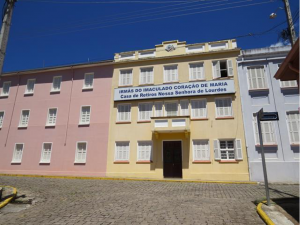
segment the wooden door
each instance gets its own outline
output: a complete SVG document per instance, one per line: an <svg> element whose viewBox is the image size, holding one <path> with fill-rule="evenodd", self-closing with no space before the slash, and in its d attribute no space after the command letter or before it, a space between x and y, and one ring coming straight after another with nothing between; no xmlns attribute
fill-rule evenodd
<svg viewBox="0 0 300 225"><path fill-rule="evenodd" d="M164 141L163 144L163 173L165 178L182 178L182 156L181 141Z"/></svg>

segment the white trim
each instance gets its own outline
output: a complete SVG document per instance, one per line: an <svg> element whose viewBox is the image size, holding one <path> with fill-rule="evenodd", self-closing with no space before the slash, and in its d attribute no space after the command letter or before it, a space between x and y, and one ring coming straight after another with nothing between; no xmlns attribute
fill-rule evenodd
<svg viewBox="0 0 300 225"><path fill-rule="evenodd" d="M167 109L166 104L171 103L177 103L177 114L173 116L178 116L179 114L179 107L178 100L171 100L167 101L169 100L163 102L164 108L163 106L164 110L164 116L167 117L168 117L168 115L166 109L166 107Z"/></svg>
<svg viewBox="0 0 300 225"><path fill-rule="evenodd" d="M131 122L131 110L132 106L131 108L131 103L119 103L121 104L117 104L117 120L115 121L120 122ZM119 113L119 106L121 106L122 105L129 105L130 109L129 114L129 119L127 120L120 120Z"/></svg>
<svg viewBox="0 0 300 225"><path fill-rule="evenodd" d="M30 116L30 109L22 109L21 112L20 116L19 123L18 127L21 128L28 127ZM21 125L21 121L23 113L23 111L29 111L28 116L28 118L27 125Z"/></svg>
<svg viewBox="0 0 300 225"><path fill-rule="evenodd" d="M228 138L224 138L226 139L218 139L219 143L220 158L221 162L222 160L231 161L231 160L234 161L236 160L236 151L235 140L237 139L232 138L234 139ZM221 142L224 141L226 142L226 149L224 149L222 150L221 146ZM234 149L228 148L228 144L227 143L228 141L232 141L233 145L233 148ZM232 151L233 150L234 154L234 155L233 159L230 159L229 156L229 151ZM225 159L222 158L222 151L226 151L227 152L226 155L227 158Z"/></svg>
<svg viewBox="0 0 300 225"><path fill-rule="evenodd" d="M205 81L206 77L205 79L205 72L204 61L198 61L200 62L195 62L189 63L189 81ZM202 74L201 74L203 77L199 79L192 79L191 66L193 66L194 65L201 65L202 67Z"/></svg>
<svg viewBox="0 0 300 225"><path fill-rule="evenodd" d="M250 65L252 66L247 66L246 68L247 82L248 86L248 90L264 90L269 89L268 81L268 77L266 73L267 69L266 71L266 66L264 65ZM260 88L253 88L253 86L254 85L250 85L250 79L249 81L250 75L250 74L249 70L253 69L257 69L258 68L263 68L263 72L264 82L265 83L264 87ZM256 76L258 75L255 72ZM257 85L258 87L258 82ZM252 88L250 87L252 86ZM256 78L257 80L257 77ZM252 82L252 79L251 80Z"/></svg>
<svg viewBox="0 0 300 225"><path fill-rule="evenodd" d="M139 102L138 105L138 121L150 121L151 119L152 116L153 118L153 102ZM143 104L151 104L151 113L149 114L151 114L149 119L141 119L140 116L140 105Z"/></svg>
<svg viewBox="0 0 300 225"><path fill-rule="evenodd" d="M91 121L91 105L82 105L80 108L80 112L79 125L89 125ZM82 122L82 108L85 107L89 107L90 111L89 116L89 122Z"/></svg>
<svg viewBox="0 0 300 225"><path fill-rule="evenodd" d="M191 99L190 102L191 114L190 112L191 119L198 119L207 118L208 113L207 112L207 99L205 98L199 98L195 99ZM195 117L193 112L192 103L193 102L195 101L205 101L205 115L202 117Z"/></svg>
<svg viewBox="0 0 300 225"><path fill-rule="evenodd" d="M156 101L153 103L154 107L154 116L157 117L159 116L157 115L156 114L156 106L154 106L158 103L161 103L162 108L161 109L162 114L161 117L165 116L164 115L164 102L162 101Z"/></svg>
<svg viewBox="0 0 300 225"><path fill-rule="evenodd" d="M11 163L21 163L22 162L22 158L25 146L25 144L23 143L15 143L14 150L13 151L13 155ZM16 146L18 145L22 145L22 151L21 156L19 161L14 160L15 156Z"/></svg>
<svg viewBox="0 0 300 225"><path fill-rule="evenodd" d="M39 164L40 162L40 164L45 163L50 163L51 161L52 150L53 146L53 142L43 142L42 145L42 150L40 160ZM44 161L43 158L44 148L44 144L51 144L50 154L49 159L48 161Z"/></svg>
<svg viewBox="0 0 300 225"><path fill-rule="evenodd" d="M289 125L288 114L292 114L290 113L294 114L295 113L299 115L300 117L299 113L300 112L296 110L292 110L290 111L286 111L285 115L286 119L286 122L288 133L290 144L292 145L294 144L299 145L299 142L292 142L291 133ZM299 137L299 126L298 128L298 139Z"/></svg>
<svg viewBox="0 0 300 225"><path fill-rule="evenodd" d="M47 116L46 127L48 127L49 125L49 127L57 125L56 124L58 112L58 108L56 107L52 107L54 108L48 108L48 112ZM50 124L48 123L49 121L49 113L51 109L56 109L56 114L55 123L54 124Z"/></svg>
<svg viewBox="0 0 300 225"><path fill-rule="evenodd" d="M126 69L120 69L119 72L119 79L118 79L119 81L118 86L132 86L133 84L133 68L130 68ZM121 75L122 71L131 71L130 80L131 81L127 84L123 84L121 81Z"/></svg>
<svg viewBox="0 0 300 225"><path fill-rule="evenodd" d="M29 95L34 94L35 85L36 79L27 79L27 83L25 88L25 92L24 95ZM30 81L33 81L33 86L32 91L30 91L28 90L28 86Z"/></svg>
<svg viewBox="0 0 300 225"><path fill-rule="evenodd" d="M1 114L3 111L2 123L0 123L0 128L2 128L4 123L5 112L6 111L2 110L0 112Z"/></svg>
<svg viewBox="0 0 300 225"><path fill-rule="evenodd" d="M210 150L210 143L209 139L193 139L191 140L192 144L193 157L193 161L197 161L200 160L198 161L204 160L202 161L209 160L210 160L211 156L210 153L211 155ZM195 159L195 152L194 145L194 141L206 142L207 140L207 147L208 159Z"/></svg>
<svg viewBox="0 0 300 225"><path fill-rule="evenodd" d="M233 108L233 104L232 97L218 97L216 98L215 99L215 118L231 117L235 116L234 115ZM218 117L217 108L217 100L219 99L230 99L231 101L231 115L219 116Z"/></svg>
<svg viewBox="0 0 300 225"><path fill-rule="evenodd" d="M50 93L57 93L61 91L62 76L53 76L51 90L50 88ZM54 83L55 78L60 78L60 85L59 89L55 90L53 89Z"/></svg>
<svg viewBox="0 0 300 225"><path fill-rule="evenodd" d="M130 159L130 141L115 141L115 148L114 161L123 161L127 162L128 161L129 163ZM117 159L117 143L128 143L128 155L127 159Z"/></svg>
<svg viewBox="0 0 300 225"><path fill-rule="evenodd" d="M163 68L163 83L170 83L179 82L178 66L178 64L173 64L169 65L164 65ZM166 67L176 67L176 80L168 81L166 81Z"/></svg>
<svg viewBox="0 0 300 225"><path fill-rule="evenodd" d="M141 85L154 84L154 67L152 66L148 67L141 67L139 71L140 71L139 76L139 85ZM147 80L145 83L141 83L142 78L141 80L142 70L144 69L152 69L152 77L150 82L148 84Z"/></svg>
<svg viewBox="0 0 300 225"><path fill-rule="evenodd" d="M87 157L88 142L86 141L78 141L77 143L76 141L76 145L75 158L74 163L84 163L85 165ZM85 156L85 160L80 161L77 159L78 149L78 144L81 143L85 143L86 145Z"/></svg>

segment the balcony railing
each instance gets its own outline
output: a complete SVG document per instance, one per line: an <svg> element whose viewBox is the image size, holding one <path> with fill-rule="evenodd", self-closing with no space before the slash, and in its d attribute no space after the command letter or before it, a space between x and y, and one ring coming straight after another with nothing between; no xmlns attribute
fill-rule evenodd
<svg viewBox="0 0 300 225"><path fill-rule="evenodd" d="M161 133L185 133L186 135L187 136L190 131L190 117L188 116L170 116L166 117L151 117L152 128L152 132L156 134Z"/></svg>

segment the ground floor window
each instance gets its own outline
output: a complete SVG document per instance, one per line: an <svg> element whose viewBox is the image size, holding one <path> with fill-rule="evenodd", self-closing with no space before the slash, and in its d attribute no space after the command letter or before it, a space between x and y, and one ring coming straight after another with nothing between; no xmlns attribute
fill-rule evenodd
<svg viewBox="0 0 300 225"><path fill-rule="evenodd" d="M41 158L40 163L50 163L51 155L52 147L52 143L43 143Z"/></svg>
<svg viewBox="0 0 300 225"><path fill-rule="evenodd" d="M152 157L152 141L138 141L138 155L137 160L140 161L151 161Z"/></svg>
<svg viewBox="0 0 300 225"><path fill-rule="evenodd" d="M242 150L242 144L240 139L236 139L234 140L214 140L214 146L215 160L241 160L243 159Z"/></svg>
<svg viewBox="0 0 300 225"><path fill-rule="evenodd" d="M129 161L129 152L130 150L129 145L129 141L126 141L122 142L116 142L115 151L115 160L118 161Z"/></svg>
<svg viewBox="0 0 300 225"><path fill-rule="evenodd" d="M77 145L76 153L75 158L75 163L84 163L86 162L87 148L87 142L78 142Z"/></svg>
<svg viewBox="0 0 300 225"><path fill-rule="evenodd" d="M220 141L220 145L221 159L235 159L234 142L232 141Z"/></svg>
<svg viewBox="0 0 300 225"><path fill-rule="evenodd" d="M23 150L24 148L24 144L21 144L17 143L19 144L15 144L15 150L14 148L12 163L21 163L22 159Z"/></svg>
<svg viewBox="0 0 300 225"><path fill-rule="evenodd" d="M210 160L209 142L208 140L193 140L193 157L194 161L200 160L198 161L206 160Z"/></svg>
<svg viewBox="0 0 300 225"><path fill-rule="evenodd" d="M300 122L299 117L299 112L295 111L293 112L287 112L287 121L289 133L290 141L291 144L299 144L299 126Z"/></svg>

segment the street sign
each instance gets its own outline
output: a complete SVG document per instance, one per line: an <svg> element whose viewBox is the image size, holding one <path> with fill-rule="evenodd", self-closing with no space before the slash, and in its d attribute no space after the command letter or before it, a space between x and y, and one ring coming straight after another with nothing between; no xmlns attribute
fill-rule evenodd
<svg viewBox="0 0 300 225"><path fill-rule="evenodd" d="M279 120L278 112L263 112L262 116L260 117L260 121L270 121Z"/></svg>

